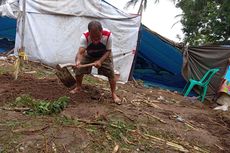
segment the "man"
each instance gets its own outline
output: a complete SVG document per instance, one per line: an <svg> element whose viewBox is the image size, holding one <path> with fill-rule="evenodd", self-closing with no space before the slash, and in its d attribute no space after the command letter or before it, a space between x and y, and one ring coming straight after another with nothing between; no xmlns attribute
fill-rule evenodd
<svg viewBox="0 0 230 153"><path fill-rule="evenodd" d="M84 75L84 74L88 74L91 73L92 66L90 67L80 67L80 65L92 63L97 69L98 67L98 73L107 77L108 77L109 82L111 90L112 98L115 103L119 104L122 102L119 98L115 93L116 85L116 81L114 75L112 56L111 50L112 44L111 32L108 30L103 29L101 23L97 21L91 21L88 25L88 31L84 33L83 33L80 39L80 44L78 52L75 59L76 65L75 73L76 75L76 86L73 90L69 91L74 94L80 91L82 86L82 82Z"/></svg>

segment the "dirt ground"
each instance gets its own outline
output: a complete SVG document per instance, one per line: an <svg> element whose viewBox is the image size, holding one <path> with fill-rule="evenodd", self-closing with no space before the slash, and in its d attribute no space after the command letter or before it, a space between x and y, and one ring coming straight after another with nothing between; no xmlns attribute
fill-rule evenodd
<svg viewBox="0 0 230 153"><path fill-rule="evenodd" d="M217 105L206 101L202 103L199 101L183 97L178 93L165 90L150 88L144 88L141 83L133 82L129 82L126 84L118 84L117 93L122 99L122 105L118 105L112 102L109 87L107 82L92 76L87 76L84 80L84 91L74 95L69 93L70 89L65 87L54 74L54 70L43 66L40 64L31 63L24 65L16 81L12 74L12 64L5 62L0 62L0 152L14 153L18 152L31 153L110 153L127 153L192 152L213 153L230 152L230 112L214 111L213 108ZM48 115L29 115L20 109L16 109L14 104L18 97L28 95L35 99L50 101L54 101L63 96L68 96L70 101L66 108L60 113Z"/></svg>

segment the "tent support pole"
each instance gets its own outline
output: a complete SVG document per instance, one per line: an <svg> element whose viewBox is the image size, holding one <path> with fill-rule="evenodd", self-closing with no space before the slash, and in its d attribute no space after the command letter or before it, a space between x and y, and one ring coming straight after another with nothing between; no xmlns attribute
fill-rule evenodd
<svg viewBox="0 0 230 153"><path fill-rule="evenodd" d="M141 39L141 36L142 38L141 33L141 25L143 24L140 24L139 31L138 32L137 45L134 57L131 69L129 76L129 79L127 80L134 80L133 76L133 72L135 68L137 58L138 54L138 49L140 45L141 41L140 43Z"/></svg>
<svg viewBox="0 0 230 153"><path fill-rule="evenodd" d="M24 50L24 40L25 26L25 18L26 4L26 0L23 0L23 6L22 19L22 27L21 31L22 29L21 34L21 42L20 49Z"/></svg>
<svg viewBox="0 0 230 153"><path fill-rule="evenodd" d="M17 58L14 66L15 68L14 75L14 79L17 80L20 68L20 65L23 64L23 60L27 59L26 58L26 56L24 50L25 49L24 45L24 41L25 25L25 21L26 5L26 0L23 0L23 4L21 22L21 39L20 46L18 50L18 58Z"/></svg>

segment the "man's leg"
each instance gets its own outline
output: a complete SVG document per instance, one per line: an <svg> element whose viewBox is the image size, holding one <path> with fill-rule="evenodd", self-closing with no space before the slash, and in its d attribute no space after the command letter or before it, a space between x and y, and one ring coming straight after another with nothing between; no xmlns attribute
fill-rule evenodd
<svg viewBox="0 0 230 153"><path fill-rule="evenodd" d="M118 104L121 104L121 101L119 97L115 94L116 86L116 81L114 77L113 79L109 79L109 82L111 90L111 94L114 102Z"/></svg>
<svg viewBox="0 0 230 153"><path fill-rule="evenodd" d="M84 74L80 74L82 75L76 75L76 86L72 91L71 89L70 93L74 94L80 91L81 91L83 78L84 76Z"/></svg>
<svg viewBox="0 0 230 153"><path fill-rule="evenodd" d="M121 104L121 100L120 99L116 94L115 92L116 88L116 82L114 74L113 65L112 58L110 57L108 57L102 64L100 68L98 70L98 74L106 76L108 78L111 90L111 93L113 101L118 104Z"/></svg>
<svg viewBox="0 0 230 153"><path fill-rule="evenodd" d="M81 91L83 78L84 76L84 74L90 74L92 67L91 65L91 67L75 68L74 68L76 80L76 86L72 91L71 89L70 93L74 93L73 94L78 92ZM81 62L81 64L88 64L94 62L95 60L87 56L84 56Z"/></svg>

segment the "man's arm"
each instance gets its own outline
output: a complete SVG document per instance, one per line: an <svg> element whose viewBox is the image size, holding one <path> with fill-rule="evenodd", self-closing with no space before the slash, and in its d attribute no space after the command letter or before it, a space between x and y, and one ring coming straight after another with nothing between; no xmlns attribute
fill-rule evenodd
<svg viewBox="0 0 230 153"><path fill-rule="evenodd" d="M110 33L110 35L107 41L106 46L106 50L107 50L105 54L97 61L95 63L95 67L97 67L97 68L101 66L101 65L104 61L105 59L109 57L112 53L111 49L112 51L112 33Z"/></svg>
<svg viewBox="0 0 230 153"><path fill-rule="evenodd" d="M105 60L105 59L109 57L111 53L111 50L107 50L109 51L105 51L107 52L98 60L94 62L95 64L96 69L97 68L101 67L101 65Z"/></svg>
<svg viewBox="0 0 230 153"><path fill-rule="evenodd" d="M75 60L76 66L80 65L81 62L83 57L85 54L86 49L82 47L80 47L78 52L75 58Z"/></svg>
<svg viewBox="0 0 230 153"><path fill-rule="evenodd" d="M111 53L111 50L110 50L106 51L106 53L98 60L102 63L103 63L105 59L109 57Z"/></svg>

